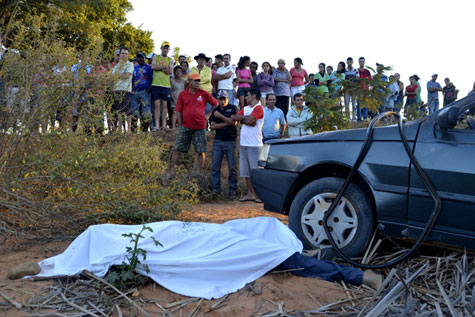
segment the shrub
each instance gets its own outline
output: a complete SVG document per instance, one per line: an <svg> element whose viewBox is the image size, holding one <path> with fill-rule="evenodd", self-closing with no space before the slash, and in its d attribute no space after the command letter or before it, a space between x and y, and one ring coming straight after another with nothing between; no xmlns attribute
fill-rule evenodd
<svg viewBox="0 0 475 317"><path fill-rule="evenodd" d="M137 135L114 135L103 137L92 137L61 134L50 134L45 136L38 136L34 139L30 138L28 143L18 144L24 149L16 152L17 156L9 160L2 178L0 198L0 220L11 233L15 232L30 237L54 237L74 236L92 224L103 223L141 223L173 219L181 210L197 201L197 187L193 179L178 176L173 180L167 180L168 160L159 159L166 148L159 139L147 134Z"/></svg>

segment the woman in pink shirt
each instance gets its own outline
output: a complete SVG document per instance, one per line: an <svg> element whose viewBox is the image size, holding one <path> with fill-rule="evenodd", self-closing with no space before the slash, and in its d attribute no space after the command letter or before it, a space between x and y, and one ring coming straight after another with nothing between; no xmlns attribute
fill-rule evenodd
<svg viewBox="0 0 475 317"><path fill-rule="evenodd" d="M237 66L236 75L238 83L238 88L237 95L239 99L239 108L244 108L245 104L245 97L247 93L250 89L252 82L253 84L253 79L249 67L251 62L249 56L241 56Z"/></svg>
<svg viewBox="0 0 475 317"><path fill-rule="evenodd" d="M290 70L291 78L291 99L293 100L294 95L298 93L302 93L305 88L305 85L309 82L308 75L308 74L305 69L302 68L303 63L301 58L299 57L298 57L294 59L294 66L295 67Z"/></svg>

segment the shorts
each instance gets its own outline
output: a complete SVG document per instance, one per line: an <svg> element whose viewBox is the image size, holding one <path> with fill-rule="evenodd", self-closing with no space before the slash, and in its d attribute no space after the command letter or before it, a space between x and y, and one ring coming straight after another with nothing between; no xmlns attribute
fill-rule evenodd
<svg viewBox="0 0 475 317"><path fill-rule="evenodd" d="M304 85L300 86L297 86L291 87L291 98L293 102L294 96L294 95L298 93L303 94L304 89L305 91L305 86Z"/></svg>
<svg viewBox="0 0 475 317"><path fill-rule="evenodd" d="M189 151L192 142L196 153L206 153L207 149L206 133L206 129L198 129L200 130L189 129L182 126L179 130L178 136L177 136L174 148L175 151L179 151L185 153Z"/></svg>
<svg viewBox="0 0 475 317"><path fill-rule="evenodd" d="M114 91L114 102L113 102L111 111L114 112L124 113L128 115L133 113L132 112L131 102L132 100L132 95L130 92L122 91Z"/></svg>
<svg viewBox="0 0 475 317"><path fill-rule="evenodd" d="M239 166L240 172L240 176L244 178L250 177L251 169L258 169L258 158L260 150L260 146L241 146L240 149Z"/></svg>
<svg viewBox="0 0 475 317"><path fill-rule="evenodd" d="M152 101L159 100L171 101L172 100L171 95L171 88L164 87L160 86L152 86L151 89L151 93Z"/></svg>
<svg viewBox="0 0 475 317"><path fill-rule="evenodd" d="M251 91L250 90L250 88L238 88L237 92L237 96L239 97L242 96L246 96L247 92Z"/></svg>
<svg viewBox="0 0 475 317"><path fill-rule="evenodd" d="M271 91L265 92L261 92L261 99L264 98L264 100L267 96L267 95L271 94L275 94L274 93L271 89Z"/></svg>

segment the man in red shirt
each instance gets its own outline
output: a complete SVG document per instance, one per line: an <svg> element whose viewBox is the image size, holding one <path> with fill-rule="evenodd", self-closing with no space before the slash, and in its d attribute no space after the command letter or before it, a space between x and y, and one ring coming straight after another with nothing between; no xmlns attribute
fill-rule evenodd
<svg viewBox="0 0 475 317"><path fill-rule="evenodd" d="M360 67L358 69L360 79L364 79L361 82L361 87L366 90L369 90L369 87L368 82L372 80L371 74L368 69L365 68L365 60L364 56L359 58L359 63ZM357 105L357 119L358 121L365 120L368 118L368 107L364 105L362 106L360 102L360 100L358 100Z"/></svg>
<svg viewBox="0 0 475 317"><path fill-rule="evenodd" d="M175 177L175 166L181 157L181 153L187 153L192 142L197 154L198 172L203 168L205 160L205 153L207 149L206 134L206 122L205 113L206 103L210 103L214 107L218 105L218 101L208 92L200 88L201 79L199 74L194 73L189 76L189 84L188 88L179 94L175 111L177 115L177 119L179 128L179 132L176 141L170 167L170 177Z"/></svg>

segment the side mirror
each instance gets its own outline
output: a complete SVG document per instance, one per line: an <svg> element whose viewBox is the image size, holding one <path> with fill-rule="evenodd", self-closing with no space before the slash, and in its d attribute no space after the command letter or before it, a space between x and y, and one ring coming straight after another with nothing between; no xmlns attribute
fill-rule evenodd
<svg viewBox="0 0 475 317"><path fill-rule="evenodd" d="M453 129L456 125L458 121L458 114L459 110L458 107L455 107L451 106L453 107L448 107L441 110L438 114L438 125L442 130Z"/></svg>

